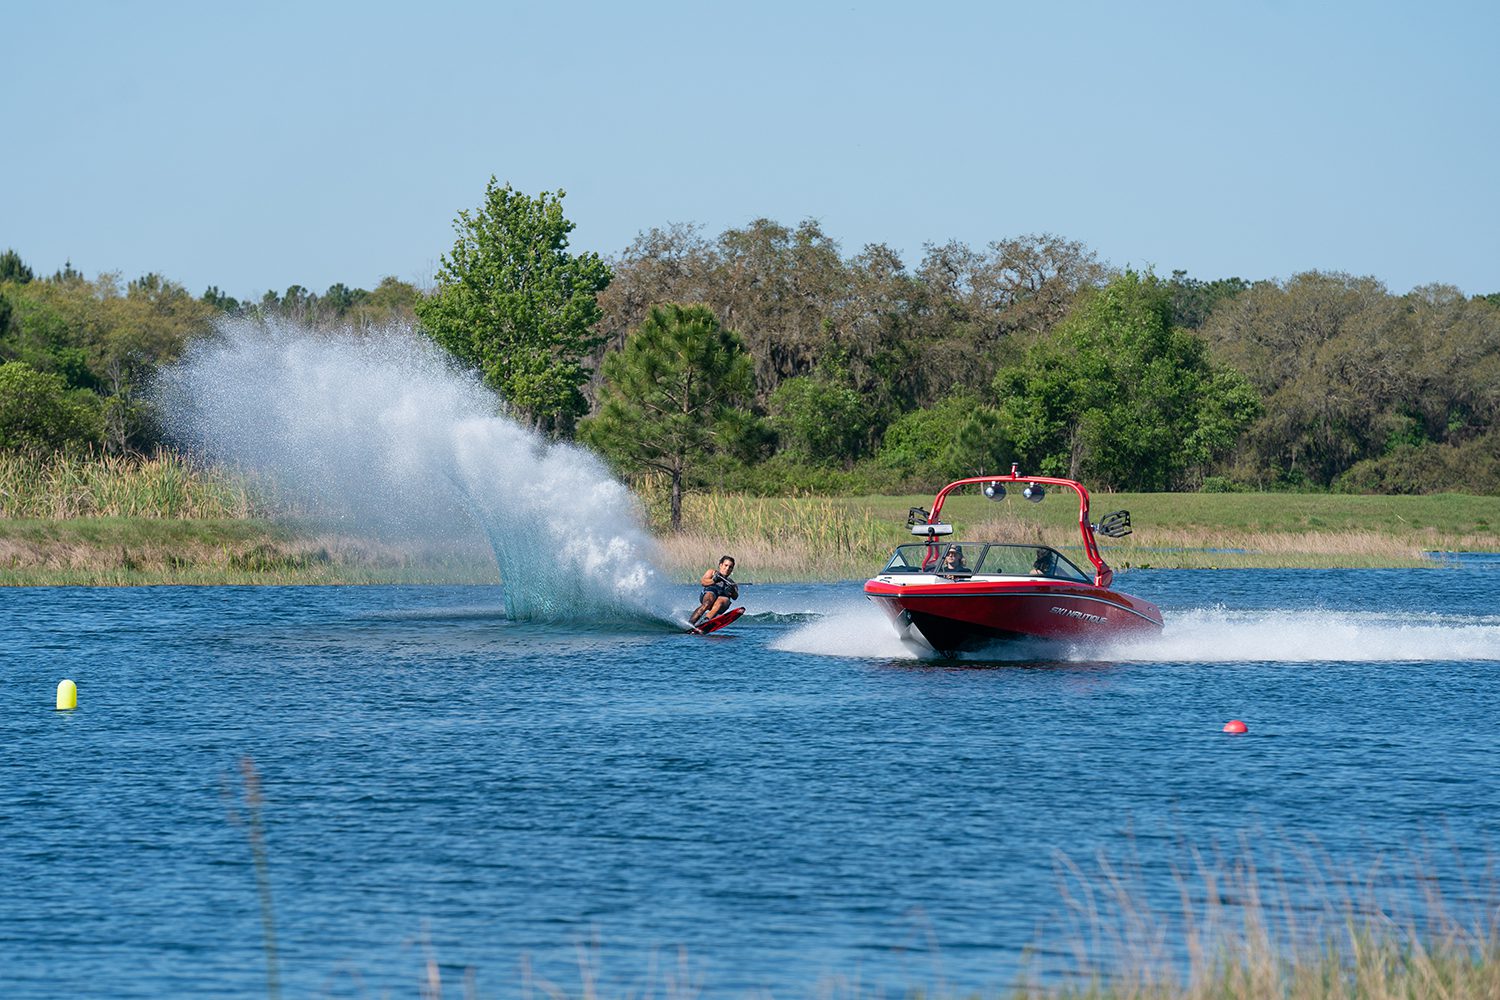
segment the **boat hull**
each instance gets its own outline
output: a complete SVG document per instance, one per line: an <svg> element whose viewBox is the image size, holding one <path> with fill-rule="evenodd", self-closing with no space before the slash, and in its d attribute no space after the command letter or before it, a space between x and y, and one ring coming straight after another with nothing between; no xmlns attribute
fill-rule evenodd
<svg viewBox="0 0 1500 1000"><path fill-rule="evenodd" d="M1152 603L1102 587L1061 581L1007 580L917 582L876 578L865 585L865 594L887 614L899 631L914 631L937 651L947 653L974 650L1000 642L1023 640L1057 641L1072 644L1100 644L1126 637L1153 634L1162 630L1162 612Z"/></svg>

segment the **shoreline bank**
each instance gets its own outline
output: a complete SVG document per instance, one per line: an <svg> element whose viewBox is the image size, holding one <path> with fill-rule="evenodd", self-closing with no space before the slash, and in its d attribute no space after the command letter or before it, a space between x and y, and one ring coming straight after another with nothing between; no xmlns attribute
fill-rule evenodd
<svg viewBox="0 0 1500 1000"><path fill-rule="evenodd" d="M137 517L0 520L0 586L494 584L500 581L493 557L480 546L408 544L376 540L261 519L168 519ZM1418 529L1401 534L1372 529L1226 530L1186 527L1149 527L1104 549L1105 560L1123 574L1149 569L1443 568L1444 562L1428 553L1448 551L1500 551L1500 539L1489 533ZM829 500L753 501L771 509L769 519L731 518L658 539L662 567L674 581L686 584L722 551L736 554L744 580L763 583L832 582L867 578L877 572L895 545L907 540L896 525L871 519L864 531L834 531L826 538L788 524L778 533L775 505L829 505ZM1067 542L1068 531L989 520L970 524L961 537L972 539ZM1057 546L1076 560L1084 558L1077 544Z"/></svg>

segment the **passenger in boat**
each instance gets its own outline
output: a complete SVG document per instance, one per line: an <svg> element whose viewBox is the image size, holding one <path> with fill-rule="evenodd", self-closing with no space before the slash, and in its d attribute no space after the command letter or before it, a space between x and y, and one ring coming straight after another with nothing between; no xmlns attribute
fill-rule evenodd
<svg viewBox="0 0 1500 1000"><path fill-rule="evenodd" d="M952 573L967 572L968 568L964 560L961 549L956 545L949 548L942 562L941 571L945 573Z"/></svg>
<svg viewBox="0 0 1500 1000"><path fill-rule="evenodd" d="M1051 549L1039 548L1029 575L1050 576L1054 575L1057 556Z"/></svg>
<svg viewBox="0 0 1500 1000"><path fill-rule="evenodd" d="M738 597L738 587L731 578L736 564L731 556L723 555L715 568L710 569L704 573L700 581L703 588L699 605L690 616L689 623L696 625L702 617L713 618L727 610L732 601Z"/></svg>

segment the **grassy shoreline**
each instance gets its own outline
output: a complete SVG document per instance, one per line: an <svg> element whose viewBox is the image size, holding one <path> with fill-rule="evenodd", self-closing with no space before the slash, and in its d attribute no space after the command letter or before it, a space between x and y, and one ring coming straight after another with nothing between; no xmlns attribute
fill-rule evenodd
<svg viewBox="0 0 1500 1000"><path fill-rule="evenodd" d="M0 455L0 585L497 583L494 559L478 537L444 544L376 540L285 515L292 508L269 487L169 452L145 459L98 456L39 460ZM1299 568L1436 567L1432 551L1500 551L1500 497L1445 494L1414 496L1231 493L1227 494L1094 494L1093 515L1120 508L1132 510L1136 534L1102 545L1106 560L1118 570L1154 568ZM722 552L737 555L742 579L763 582L863 579L883 565L893 546L912 540L905 527L908 508L929 505L931 496L790 497L696 494L685 497L683 531L666 531L663 506L648 487L643 505L659 542L661 566L674 578L687 583ZM1017 496L997 505L976 494L952 496L943 514L967 541L1047 542L1082 560L1077 505L1070 493L1030 505Z"/></svg>
<svg viewBox="0 0 1500 1000"><path fill-rule="evenodd" d="M496 583L494 561L481 551L377 541L263 516L166 517L114 516L0 518L0 585L48 585ZM1221 494L1100 496L1095 511L1129 507L1137 527L1135 535L1103 546L1106 561L1120 570L1148 569L1441 567L1428 553L1436 551L1500 551L1500 539L1488 525L1500 522L1500 498L1445 495L1418 497ZM737 555L743 579L773 582L854 580L874 573L894 546L910 539L904 528L906 508L924 504L923 497L802 498L690 497L683 533L657 532L664 569L685 583L722 551ZM1082 561L1074 504L992 505L977 497L959 497L945 511L963 539L1049 541Z"/></svg>

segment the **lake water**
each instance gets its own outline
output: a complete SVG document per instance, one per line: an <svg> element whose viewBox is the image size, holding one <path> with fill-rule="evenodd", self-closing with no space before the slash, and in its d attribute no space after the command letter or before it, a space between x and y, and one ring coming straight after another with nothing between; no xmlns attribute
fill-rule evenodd
<svg viewBox="0 0 1500 1000"><path fill-rule="evenodd" d="M1044 959L1066 952L1067 898L1102 860L1129 869L1140 893L1170 910L1186 851L1245 851L1302 879L1308 859L1366 874L1429 844L1426 873L1460 909L1486 897L1468 878L1493 859L1500 818L1496 721L1500 716L1500 559L1472 556L1449 568L1413 571L1133 571L1118 582L1166 611L1163 637L1086 659L929 661L911 656L853 584L747 588L748 616L720 637L507 622L498 588L206 588L9 590L0 594L0 832L0 990L6 997L266 995L265 941L239 766L247 755L258 771L281 985L286 996L415 996L430 955L450 995L520 995L530 974L579 993L578 948L608 994L672 993L685 975L708 995L970 991L1012 983L1028 946ZM65 676L78 682L77 711L53 711L54 686ZM1231 717L1250 724L1247 737L1219 732Z"/></svg>

